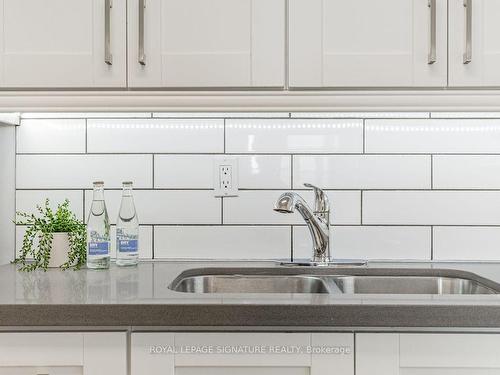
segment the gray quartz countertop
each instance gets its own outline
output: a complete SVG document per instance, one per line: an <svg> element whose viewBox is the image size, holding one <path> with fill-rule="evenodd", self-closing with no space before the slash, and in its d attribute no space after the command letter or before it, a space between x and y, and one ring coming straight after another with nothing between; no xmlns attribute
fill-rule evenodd
<svg viewBox="0 0 500 375"><path fill-rule="evenodd" d="M139 263L138 267L120 268L113 265L109 270L99 271L91 270L69 271L51 270L28 273L20 272L12 265L0 266L0 327L5 330L14 327L107 327L147 329L167 328L172 329L284 330L303 329L316 329L321 330L363 328L377 329L422 327L443 328L500 329L500 294L480 295L343 295L317 294L197 294L176 292L168 289L168 285L181 273L190 269L211 267L216 268L277 268L278 273L288 271L274 262L233 262L155 261ZM356 268L358 272L376 269L430 270L435 269L457 270L461 272L472 272L495 283L500 283L500 263L390 263L375 262ZM342 268L331 268L332 272L341 272ZM322 272L331 272L323 268Z"/></svg>

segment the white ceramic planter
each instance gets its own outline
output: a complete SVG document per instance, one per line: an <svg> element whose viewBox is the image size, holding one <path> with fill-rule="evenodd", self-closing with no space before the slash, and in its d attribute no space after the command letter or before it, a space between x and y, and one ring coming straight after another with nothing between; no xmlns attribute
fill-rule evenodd
<svg viewBox="0 0 500 375"><path fill-rule="evenodd" d="M54 233L52 243L51 255L48 267L50 268L54 268L58 267L63 264L68 260L68 254L70 247L70 245L68 233Z"/></svg>

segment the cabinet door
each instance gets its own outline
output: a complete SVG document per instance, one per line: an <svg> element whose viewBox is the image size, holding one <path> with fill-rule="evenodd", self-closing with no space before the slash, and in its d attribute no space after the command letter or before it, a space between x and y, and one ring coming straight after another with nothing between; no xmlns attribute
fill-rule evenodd
<svg viewBox="0 0 500 375"><path fill-rule="evenodd" d="M289 61L290 87L356 87L447 86L447 0L441 0L290 0L289 17ZM435 58L432 56L435 45Z"/></svg>
<svg viewBox="0 0 500 375"><path fill-rule="evenodd" d="M353 334L307 333L133 333L131 345L131 375L147 374L152 375L252 375L256 373L266 375L328 375L334 371L335 375L354 375ZM315 353L308 352L308 348L316 350ZM318 351L324 349L323 353Z"/></svg>
<svg viewBox="0 0 500 375"><path fill-rule="evenodd" d="M282 87L284 83L285 15L285 0L129 0L128 22L129 44L129 86L136 87L204 88L211 87Z"/></svg>
<svg viewBox="0 0 500 375"><path fill-rule="evenodd" d="M126 87L126 0L0 0L0 18L3 26L0 30L0 87L30 88ZM106 58L106 47L110 56ZM106 38L109 34L109 44Z"/></svg>
<svg viewBox="0 0 500 375"><path fill-rule="evenodd" d="M500 86L500 22L500 1L496 0L449 0L450 9L449 24L449 80L450 86L458 87L473 86Z"/></svg>
<svg viewBox="0 0 500 375"><path fill-rule="evenodd" d="M500 335L496 334L375 334L356 334L356 375L457 375L500 374Z"/></svg>
<svg viewBox="0 0 500 375"><path fill-rule="evenodd" d="M29 333L0 333L0 375L14 374L25 375L47 374L76 375L127 375L127 342L125 333Z"/></svg>

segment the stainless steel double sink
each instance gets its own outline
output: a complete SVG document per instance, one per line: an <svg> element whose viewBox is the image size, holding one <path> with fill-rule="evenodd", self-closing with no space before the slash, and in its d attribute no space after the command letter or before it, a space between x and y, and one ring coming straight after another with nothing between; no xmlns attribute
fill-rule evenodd
<svg viewBox="0 0 500 375"><path fill-rule="evenodd" d="M233 268L215 269L206 268L189 270L185 271L174 280L169 287L173 291L188 293L302 293L337 294L419 294L442 295L475 295L496 294L500 293L500 285L494 282L469 272L441 269L342 269L300 269L274 268Z"/></svg>

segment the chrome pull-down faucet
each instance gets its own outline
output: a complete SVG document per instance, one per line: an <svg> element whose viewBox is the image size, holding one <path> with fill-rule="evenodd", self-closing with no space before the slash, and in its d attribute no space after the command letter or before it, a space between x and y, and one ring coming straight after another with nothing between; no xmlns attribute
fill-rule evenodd
<svg viewBox="0 0 500 375"><path fill-rule="evenodd" d="M296 193L292 192L283 193L278 199L275 205L274 210L281 213L292 213L296 210L301 214L307 225L312 236L313 248L313 255L311 259L311 264L317 265L326 264L332 262L330 251L330 206L328 197L322 189L307 183L303 186L314 189L315 198L314 211L310 208L302 197Z"/></svg>

